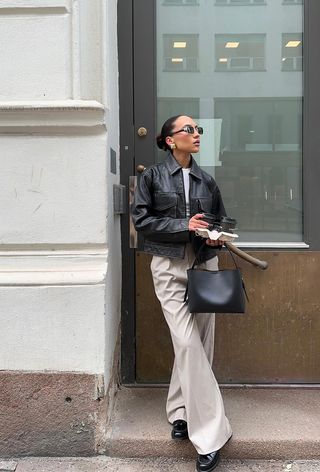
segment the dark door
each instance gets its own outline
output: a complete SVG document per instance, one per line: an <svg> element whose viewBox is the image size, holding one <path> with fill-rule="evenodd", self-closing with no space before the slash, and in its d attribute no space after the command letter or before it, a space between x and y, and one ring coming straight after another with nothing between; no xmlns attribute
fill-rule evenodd
<svg viewBox="0 0 320 472"><path fill-rule="evenodd" d="M237 218L242 244L258 257L270 261L270 270L262 272L240 261L249 291L250 302L245 316L217 315L216 321L215 373L221 383L284 383L315 382L319 380L319 345L316 341L317 314L315 310L317 288L313 286L317 263L312 253L281 251L280 247L303 247L302 216L302 139L302 3L297 1L279 3L277 9L265 2L254 0L239 2L231 0L134 0L133 5L133 116L134 168L150 165L164 158L155 145L155 137L163 121L170 116L178 114L190 115L204 127L201 152L196 158L201 166L215 177L220 187L229 215ZM135 250L135 321L131 334L135 344L135 380L142 383L160 383L169 381L172 360L171 341L159 304L155 297L150 272L150 256ZM296 288L297 272L305 298L303 308ZM222 253L219 266L228 266L227 256ZM278 250L262 250L267 245ZM272 20L283 17L283 23ZM288 92L288 78L292 83Z"/></svg>

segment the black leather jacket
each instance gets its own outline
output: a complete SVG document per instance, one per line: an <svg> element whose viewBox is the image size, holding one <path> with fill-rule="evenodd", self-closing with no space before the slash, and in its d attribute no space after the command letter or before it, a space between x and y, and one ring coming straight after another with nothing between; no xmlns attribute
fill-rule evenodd
<svg viewBox="0 0 320 472"><path fill-rule="evenodd" d="M144 251L156 255L174 258L184 258L186 243L191 242L196 255L201 244L204 240L188 230L189 218L186 217L186 207L183 178L181 167L169 151L165 162L154 165L148 168L141 174L135 194L134 202L132 206L132 216L134 225L137 231L142 233L144 237ZM208 212L220 216L226 214L219 189L213 178L199 167L193 158L190 173L190 216L202 212ZM199 256L199 263L215 256L217 251L213 248L205 245Z"/></svg>

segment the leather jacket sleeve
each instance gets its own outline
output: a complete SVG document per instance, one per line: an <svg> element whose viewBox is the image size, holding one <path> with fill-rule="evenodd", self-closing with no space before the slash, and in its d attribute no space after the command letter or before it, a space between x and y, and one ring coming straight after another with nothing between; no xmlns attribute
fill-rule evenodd
<svg viewBox="0 0 320 472"><path fill-rule="evenodd" d="M212 194L212 213L220 217L223 216L227 216L226 210L225 209L220 191L216 183Z"/></svg>
<svg viewBox="0 0 320 472"><path fill-rule="evenodd" d="M190 234L188 228L189 218L177 218L155 215L153 208L152 183L152 174L147 170L141 174L135 193L134 200L132 207L132 218L136 231L141 232L145 238L151 241L168 243L173 242L188 242L190 239Z"/></svg>

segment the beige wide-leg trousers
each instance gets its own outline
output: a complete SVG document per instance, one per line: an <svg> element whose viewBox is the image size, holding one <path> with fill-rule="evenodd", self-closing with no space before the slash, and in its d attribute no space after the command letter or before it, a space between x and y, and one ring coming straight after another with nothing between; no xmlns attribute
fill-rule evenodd
<svg viewBox="0 0 320 472"><path fill-rule="evenodd" d="M233 434L228 420L225 414L223 402L219 388L212 369L214 349L214 336L215 314L193 314L189 312L187 303L183 301L187 280L187 269L191 267L194 260L194 255L191 245L187 244L186 254L184 260L157 256L153 256L151 267L156 295L160 301L165 318L171 333L175 357L167 401L167 416L170 423L178 419L184 419L188 424L189 437L195 448L199 454L207 454L221 448ZM201 265L212 270L217 270L218 266L217 256Z"/></svg>

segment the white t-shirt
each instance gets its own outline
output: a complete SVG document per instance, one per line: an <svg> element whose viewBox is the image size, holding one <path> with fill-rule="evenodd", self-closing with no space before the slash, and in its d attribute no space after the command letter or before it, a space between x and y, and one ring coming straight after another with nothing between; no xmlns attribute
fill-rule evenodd
<svg viewBox="0 0 320 472"><path fill-rule="evenodd" d="M189 218L190 216L190 208L189 195L190 183L189 176L190 172L190 168L182 168L183 173L184 187L185 196L186 204L186 217Z"/></svg>

